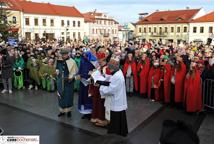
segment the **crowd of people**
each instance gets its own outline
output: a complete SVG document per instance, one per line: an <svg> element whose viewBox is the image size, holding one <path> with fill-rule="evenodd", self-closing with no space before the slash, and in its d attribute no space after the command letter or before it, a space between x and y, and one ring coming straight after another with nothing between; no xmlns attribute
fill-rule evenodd
<svg viewBox="0 0 214 144"><path fill-rule="evenodd" d="M75 91L78 92L78 111L83 114L83 118L89 118L94 125L104 127L108 125L108 132L126 136L128 132L126 117L127 101L126 94L130 97L136 96L173 106L182 107L188 112L200 112L202 109L202 84L205 79L214 79L214 46L198 43L182 43L178 44L170 42L166 44L150 42L138 42L130 41L123 44L117 41L106 41L102 42L98 41L90 41L86 43L80 42L74 42L63 44L56 41L52 42L45 42L21 43L16 47L6 46L1 46L0 53L1 75L3 86L2 94L9 92L11 94L13 89L36 89L34 90L42 89L51 92L57 91L60 112L59 117L66 115L70 118L73 105L73 96Z"/></svg>

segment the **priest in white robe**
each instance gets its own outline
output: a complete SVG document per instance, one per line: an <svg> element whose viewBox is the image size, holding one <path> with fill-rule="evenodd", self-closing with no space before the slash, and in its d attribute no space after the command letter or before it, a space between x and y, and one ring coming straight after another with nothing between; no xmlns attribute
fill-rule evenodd
<svg viewBox="0 0 214 144"><path fill-rule="evenodd" d="M123 136L127 136L128 132L127 120L126 118L127 100L125 84L125 80L122 72L119 68L119 60L117 59L112 58L108 64L108 67L112 74L111 78L109 80L110 83L109 86L100 86L100 92L101 96L110 97L111 97L110 104L109 102L110 112L110 123L108 127L108 133L118 134L119 135Z"/></svg>

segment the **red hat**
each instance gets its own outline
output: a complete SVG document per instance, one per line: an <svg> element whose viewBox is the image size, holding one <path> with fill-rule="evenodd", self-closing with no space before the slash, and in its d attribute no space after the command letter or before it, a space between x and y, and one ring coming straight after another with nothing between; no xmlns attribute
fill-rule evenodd
<svg viewBox="0 0 214 144"><path fill-rule="evenodd" d="M98 60L101 60L106 58L106 57L105 53L101 52L98 52L96 55Z"/></svg>

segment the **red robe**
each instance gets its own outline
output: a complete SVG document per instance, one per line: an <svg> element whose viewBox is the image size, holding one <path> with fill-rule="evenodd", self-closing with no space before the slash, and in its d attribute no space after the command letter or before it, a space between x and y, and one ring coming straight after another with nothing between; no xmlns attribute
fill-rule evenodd
<svg viewBox="0 0 214 144"><path fill-rule="evenodd" d="M170 101L170 95L171 83L172 69L170 64L166 64L165 66L164 64L164 77L163 75L164 83L164 101L165 103L169 103Z"/></svg>
<svg viewBox="0 0 214 144"><path fill-rule="evenodd" d="M150 67L150 62L149 58L146 58L146 60L145 64L139 63L137 67L137 70L140 75L139 74L140 84L140 90L139 88L140 94L144 94L147 93L148 89L148 82L147 84L148 78Z"/></svg>
<svg viewBox="0 0 214 144"><path fill-rule="evenodd" d="M92 113L91 118L94 119L105 120L105 110L104 103L105 99L102 99L100 95L99 88L100 87L97 87L92 84L89 87L89 92L92 97L92 104L93 102ZM111 73L110 70L106 67L108 66L105 66L101 68L102 73L105 74L111 75L109 74Z"/></svg>
<svg viewBox="0 0 214 144"><path fill-rule="evenodd" d="M132 72L134 80L134 87L135 91L138 91L138 82L137 71L137 67L135 62L133 61L130 65L131 65ZM126 78L126 75L129 65L129 63L126 61L123 68L123 73Z"/></svg>
<svg viewBox="0 0 214 144"><path fill-rule="evenodd" d="M181 61L181 66L180 70L176 70L175 81L175 102L178 103L183 102L184 96L184 84L186 73L186 65L182 62Z"/></svg>
<svg viewBox="0 0 214 144"><path fill-rule="evenodd" d="M150 72L149 70L148 83L148 97L151 98L152 81L152 76L154 80L154 85L157 85L158 87L159 88L155 88L155 100L158 101L160 100L160 80L162 75L161 70L162 69L158 68L151 67Z"/></svg>
<svg viewBox="0 0 214 144"><path fill-rule="evenodd" d="M195 74L194 76L190 75L191 76L186 77L185 82L184 99L185 104L186 108L186 111L189 112L194 112L201 111L202 109L202 85L200 76L200 72L199 70L195 70Z"/></svg>

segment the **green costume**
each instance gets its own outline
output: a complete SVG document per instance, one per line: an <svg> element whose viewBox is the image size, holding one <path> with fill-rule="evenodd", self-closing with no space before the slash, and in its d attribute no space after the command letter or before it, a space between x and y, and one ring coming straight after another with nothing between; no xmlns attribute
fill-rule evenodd
<svg viewBox="0 0 214 144"><path fill-rule="evenodd" d="M23 88L24 84L23 75L23 71L21 70L23 70L25 65L24 61L22 57L16 59L14 64L13 67L14 72L13 77L13 84L14 88L20 89Z"/></svg>
<svg viewBox="0 0 214 144"><path fill-rule="evenodd" d="M39 73L42 83L43 90L44 89L46 89L48 91L54 91L55 89L54 75L56 70L55 70L54 66L50 66L46 64L43 63L40 68Z"/></svg>
<svg viewBox="0 0 214 144"><path fill-rule="evenodd" d="M37 85L40 85L39 71L40 65L39 64L39 60L38 59L30 58L29 58L27 62L27 69L29 69L29 77L37 83Z"/></svg>
<svg viewBox="0 0 214 144"><path fill-rule="evenodd" d="M80 81L79 80L75 80L74 87L75 90L78 91L79 91ZM74 59L77 65L77 66L79 70L80 65L81 57L75 57L75 59Z"/></svg>
<svg viewBox="0 0 214 144"><path fill-rule="evenodd" d="M43 63L42 63L39 70L39 76L41 80L43 90L44 89L46 89L46 79L47 75L46 71L47 67L47 64Z"/></svg>

